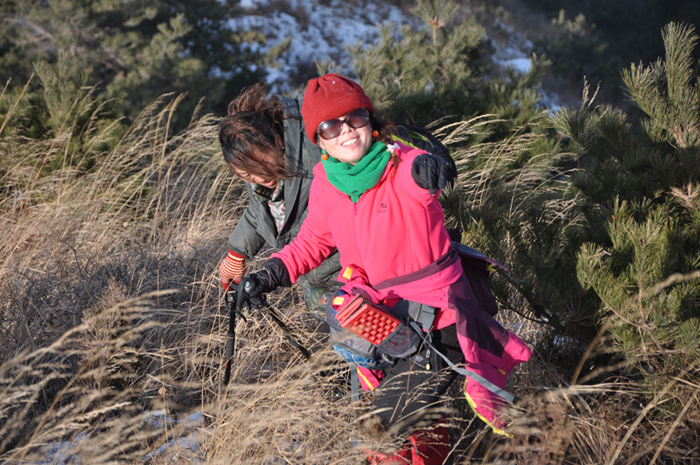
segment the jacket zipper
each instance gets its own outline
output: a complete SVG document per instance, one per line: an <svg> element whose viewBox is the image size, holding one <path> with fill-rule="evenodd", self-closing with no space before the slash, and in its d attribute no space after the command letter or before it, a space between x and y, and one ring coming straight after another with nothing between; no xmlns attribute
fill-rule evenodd
<svg viewBox="0 0 700 465"><path fill-rule="evenodd" d="M366 272L358 244L357 240L358 236L358 208L357 206L361 198L356 202L353 203L353 240L357 255L357 256L361 263L359 263L366 277Z"/></svg>

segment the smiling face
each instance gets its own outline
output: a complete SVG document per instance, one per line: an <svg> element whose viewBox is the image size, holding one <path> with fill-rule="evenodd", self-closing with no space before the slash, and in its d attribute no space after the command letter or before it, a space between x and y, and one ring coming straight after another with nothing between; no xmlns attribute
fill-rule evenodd
<svg viewBox="0 0 700 465"><path fill-rule="evenodd" d="M320 148L327 151L328 155L341 162L347 163L354 165L366 154L373 143L371 123L359 128L354 128L346 123L342 125L341 132L336 138L328 140L318 137L318 144ZM347 114L337 118L340 120L344 120Z"/></svg>

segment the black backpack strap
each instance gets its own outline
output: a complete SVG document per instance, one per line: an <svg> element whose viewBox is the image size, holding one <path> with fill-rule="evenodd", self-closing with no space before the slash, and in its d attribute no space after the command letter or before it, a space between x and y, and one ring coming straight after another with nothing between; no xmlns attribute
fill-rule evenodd
<svg viewBox="0 0 700 465"><path fill-rule="evenodd" d="M457 170L456 165L454 160L451 156L448 148L438 139L426 129L421 127L403 123L397 124L398 133L393 137L406 145L426 151L439 156L452 167L452 169L456 174Z"/></svg>
<svg viewBox="0 0 700 465"><path fill-rule="evenodd" d="M421 314L421 324L423 328L429 336L437 311L437 308L425 304L421 304L420 312Z"/></svg>

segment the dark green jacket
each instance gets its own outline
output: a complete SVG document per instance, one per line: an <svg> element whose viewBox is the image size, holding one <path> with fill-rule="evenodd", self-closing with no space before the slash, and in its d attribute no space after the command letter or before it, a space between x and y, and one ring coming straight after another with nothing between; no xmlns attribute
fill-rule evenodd
<svg viewBox="0 0 700 465"><path fill-rule="evenodd" d="M250 202L229 239L230 248L249 259L255 256L266 243L278 251L295 238L307 214L309 191L313 175L313 168L320 160L320 149L306 137L300 111L302 102L301 98L294 99L282 98L287 118L284 123L285 158L288 165L298 174L292 179L286 180L284 185L285 221L279 235L266 201L253 194L252 185L245 183ZM337 251L315 270L308 273L308 279L321 282L340 269Z"/></svg>

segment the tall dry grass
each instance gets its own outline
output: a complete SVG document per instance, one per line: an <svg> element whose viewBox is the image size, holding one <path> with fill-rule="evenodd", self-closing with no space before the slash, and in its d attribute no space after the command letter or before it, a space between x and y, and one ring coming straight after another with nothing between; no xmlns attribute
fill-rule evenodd
<svg viewBox="0 0 700 465"><path fill-rule="evenodd" d="M111 127L99 127L97 113L80 147L71 144L70 128L39 141L0 135L0 150L10 166L2 175L3 196L0 200L0 354L0 464L74 463L341 464L361 463L363 456L357 445L377 438L366 437L357 426L372 393L355 405L350 402L347 370L330 351L320 351L309 363L285 342L278 327L262 312L248 315L248 322L238 321L236 350L230 384L222 387L224 346L228 320L217 275L217 265L226 249L226 239L247 202L243 188L228 174L217 145L215 117L194 118L186 132L171 135L167 125L179 98L167 96L150 106L124 134ZM514 313L505 313L504 323L517 330L536 348L534 358L511 376L509 388L519 399L507 412L512 438L494 437L469 411L456 384L447 399L452 446L451 463L647 463L659 450L665 463L686 463L698 453L686 448L697 405L690 406L676 417L634 425L643 413L637 386L619 381L572 387L536 343L544 329ZM305 312L298 288L271 295L271 305L280 310L295 335L307 348L317 341L316 324ZM60 166L46 175L37 175L42 164L90 147L108 147L89 171ZM473 123L462 130L479 130Z"/></svg>

